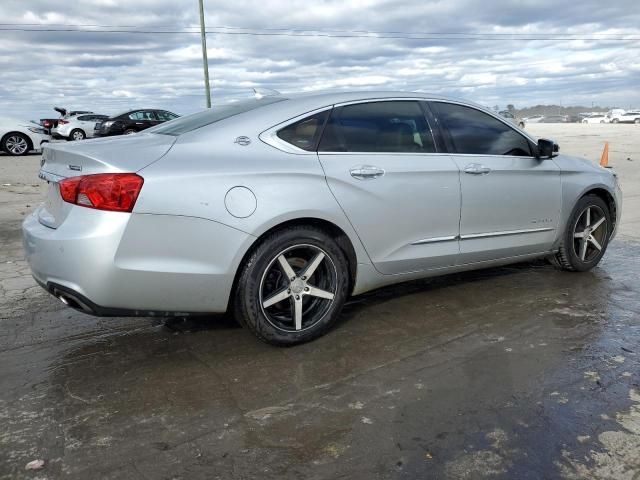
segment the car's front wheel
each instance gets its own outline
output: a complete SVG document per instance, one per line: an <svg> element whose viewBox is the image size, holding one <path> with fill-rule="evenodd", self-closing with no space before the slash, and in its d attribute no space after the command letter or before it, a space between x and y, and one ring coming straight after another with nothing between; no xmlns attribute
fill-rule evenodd
<svg viewBox="0 0 640 480"><path fill-rule="evenodd" d="M138 132L134 129L127 129L124 131L124 135L129 135L137 133Z"/></svg>
<svg viewBox="0 0 640 480"><path fill-rule="evenodd" d="M554 259L556 264L563 269L571 271L588 271L599 263L606 250L611 233L612 225L611 215L607 204L599 197L595 195L586 195L578 201L568 221L560 248Z"/></svg>
<svg viewBox="0 0 640 480"><path fill-rule="evenodd" d="M3 138L1 143L0 148L10 155L14 155L19 156L26 155L30 151L31 147L29 138L25 135L17 132L8 134Z"/></svg>
<svg viewBox="0 0 640 480"><path fill-rule="evenodd" d="M313 226L293 226L275 232L266 237L251 253L242 266L235 293L233 309L237 320L251 331L261 340L274 345L293 345L309 341L323 335L338 318L348 294L349 278L348 264L344 253L331 235Z"/></svg>

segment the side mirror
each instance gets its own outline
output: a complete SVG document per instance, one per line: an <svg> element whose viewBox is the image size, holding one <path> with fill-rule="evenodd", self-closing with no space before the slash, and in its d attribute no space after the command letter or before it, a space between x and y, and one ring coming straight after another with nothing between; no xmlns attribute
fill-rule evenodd
<svg viewBox="0 0 640 480"><path fill-rule="evenodd" d="M552 140L542 138L538 140L537 147L536 158L551 158L559 152L559 146Z"/></svg>

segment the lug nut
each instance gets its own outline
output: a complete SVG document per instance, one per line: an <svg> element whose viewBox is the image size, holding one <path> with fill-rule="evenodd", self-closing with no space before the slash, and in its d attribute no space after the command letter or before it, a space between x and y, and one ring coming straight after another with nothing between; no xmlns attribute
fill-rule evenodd
<svg viewBox="0 0 640 480"><path fill-rule="evenodd" d="M306 280L307 277L306 276L302 276L301 278L302 280Z"/></svg>
<svg viewBox="0 0 640 480"><path fill-rule="evenodd" d="M297 300L301 299L300 298L299 294L298 296L297 294L295 298L297 299L295 300Z"/></svg>
<svg viewBox="0 0 640 480"><path fill-rule="evenodd" d="M305 289L305 291L309 291L309 287L305 287L304 291Z"/></svg>

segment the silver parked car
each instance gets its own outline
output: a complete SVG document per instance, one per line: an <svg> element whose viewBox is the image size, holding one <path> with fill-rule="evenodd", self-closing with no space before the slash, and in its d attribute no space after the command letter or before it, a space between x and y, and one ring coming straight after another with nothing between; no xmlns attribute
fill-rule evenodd
<svg viewBox="0 0 640 480"><path fill-rule="evenodd" d="M73 141L82 140L93 137L96 124L104 121L109 116L92 113L84 113L64 117L57 121L57 126L52 129L51 134L54 138L63 139Z"/></svg>
<svg viewBox="0 0 640 480"><path fill-rule="evenodd" d="M172 121L132 136L51 145L44 150L41 177L49 181L49 197L23 224L24 244L33 275L42 286L69 306L97 315L172 315L232 311L239 321L264 341L282 345L308 341L325 333L336 320L347 298L386 285L424 277L548 257L564 270L587 271L599 263L613 235L621 213L621 193L614 174L585 160L557 154L557 145L543 138L538 141L493 112L467 102L427 94L359 92L277 97L238 102Z"/></svg>

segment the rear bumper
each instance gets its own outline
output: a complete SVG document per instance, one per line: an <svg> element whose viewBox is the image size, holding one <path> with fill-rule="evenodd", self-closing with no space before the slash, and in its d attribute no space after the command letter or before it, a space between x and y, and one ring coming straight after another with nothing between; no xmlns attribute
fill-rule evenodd
<svg viewBox="0 0 640 480"><path fill-rule="evenodd" d="M74 206L60 227L55 229L44 226L38 220L38 211L26 218L23 224L23 241L27 260L35 279L50 292L58 297L66 298L69 305L91 314L103 316L140 315L177 315L222 312L226 310L236 270L244 249L250 245L253 237L227 226L203 219L162 215L131 214L116 212L105 212Z"/></svg>

